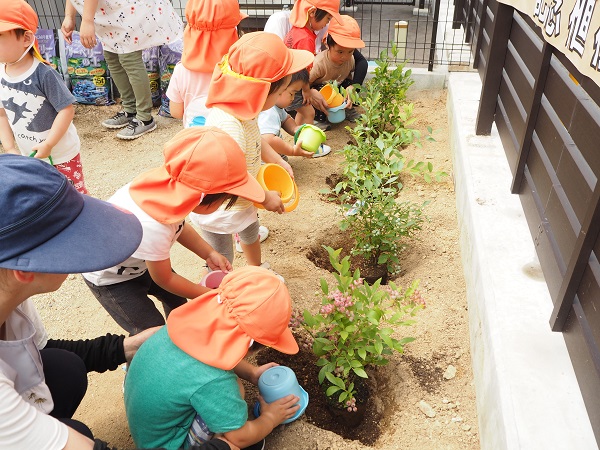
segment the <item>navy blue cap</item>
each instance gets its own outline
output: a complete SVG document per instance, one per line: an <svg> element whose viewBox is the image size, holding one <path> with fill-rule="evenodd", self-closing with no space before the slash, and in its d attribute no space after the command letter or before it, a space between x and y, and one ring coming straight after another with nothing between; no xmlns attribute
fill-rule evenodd
<svg viewBox="0 0 600 450"><path fill-rule="evenodd" d="M106 202L79 193L64 176L52 166L38 159L3 153L0 157L0 267L31 272L54 273L81 273L99 270L114 266L126 260L138 247L142 237L142 228L138 219L132 214Z"/></svg>

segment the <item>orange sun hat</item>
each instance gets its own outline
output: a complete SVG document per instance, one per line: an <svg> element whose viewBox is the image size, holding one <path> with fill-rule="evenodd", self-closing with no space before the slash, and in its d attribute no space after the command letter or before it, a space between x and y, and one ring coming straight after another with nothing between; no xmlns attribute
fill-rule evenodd
<svg viewBox="0 0 600 450"><path fill-rule="evenodd" d="M249 120L258 116L262 109L270 88L270 84L309 66L315 57L312 53L304 50L289 50L277 35L266 32L254 32L246 34L231 46L228 53L214 69L207 97L206 106L210 108L217 107L242 120Z"/></svg>
<svg viewBox="0 0 600 450"><path fill-rule="evenodd" d="M214 127L191 127L181 131L164 145L164 164L160 167L153 169L138 176L132 181L129 190L131 197L140 208L160 223L171 224L182 220L199 205L205 194L227 193L260 203L265 200L265 192L256 179L248 173L244 154L235 140L226 133Z"/></svg>
<svg viewBox="0 0 600 450"><path fill-rule="evenodd" d="M365 43L361 39L361 33L360 28L356 20L350 16L346 15L341 15L342 23L331 22L328 29L328 32L336 43L341 46L347 48L365 48Z"/></svg>
<svg viewBox="0 0 600 450"><path fill-rule="evenodd" d="M183 43L182 64L189 70L207 73L211 73L215 66L227 52L230 46L238 40L237 26L247 15L240 12L238 0L189 0L186 6L185 12L187 24L184 30Z"/></svg>
<svg viewBox="0 0 600 450"><path fill-rule="evenodd" d="M315 8L323 10L332 15L332 18L337 22L341 23L342 19L339 13L340 4L340 0L297 0L292 9L289 20L292 26L299 28L303 28L307 25L309 17L309 12L311 8Z"/></svg>
<svg viewBox="0 0 600 450"><path fill-rule="evenodd" d="M167 329L169 336L175 345L190 356L210 366L230 371L246 356L249 346L253 340L287 354L296 354L299 348L288 326L292 311L292 304L288 289L270 270L254 266L247 266L229 273L224 278L219 287L173 310L167 320Z"/></svg>
<svg viewBox="0 0 600 450"><path fill-rule="evenodd" d="M22 29L34 33L34 44L32 48L34 49L34 57L47 65L47 61L41 56L35 36L38 26L38 17L35 11L28 3L23 0L2 0L2 4L0 8L0 32L10 31L16 29Z"/></svg>

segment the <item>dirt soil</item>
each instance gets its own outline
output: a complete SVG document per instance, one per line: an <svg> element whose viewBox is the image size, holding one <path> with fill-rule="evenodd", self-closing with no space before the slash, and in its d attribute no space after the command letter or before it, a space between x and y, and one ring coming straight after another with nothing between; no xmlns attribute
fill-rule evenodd
<svg viewBox="0 0 600 450"><path fill-rule="evenodd" d="M329 430L318 428L305 416L290 424L278 427L267 439L267 448L289 450L382 449L479 449L479 441L469 341L465 284L460 259L455 201L452 175L443 181L429 185L417 180L406 180L405 198L420 202L430 200L425 210L429 220L402 259L402 272L395 282L404 286L419 278L427 307L418 314L416 324L401 331L403 336L412 336L417 339L406 346L405 355L395 355L388 366L378 369L370 381L374 409L380 416L380 437L370 445L342 437ZM334 151L328 156L317 159L291 158L301 198L296 211L282 215L260 211L261 222L270 229L270 236L263 244L263 259L284 276L296 308L316 310L320 302L319 278L334 279L329 272L314 265L305 255L312 246L334 231L341 214L338 206L324 200L320 191L326 188L326 178L341 171L342 155L338 152L350 139L343 122L327 133L328 143ZM115 138L115 132L102 129L100 121L118 111L118 106L102 107L77 106L75 123L82 140L82 160L88 189L93 196L106 199L142 171L160 165L162 158L162 145L180 129L180 121L158 117L158 130L135 141L125 142ZM59 291L35 299L50 335L54 338L89 338L122 331L98 303L78 275L70 275ZM122 388L124 372L119 369L106 374L90 374L88 392L75 417L89 425L97 436L120 448L133 448L124 410ZM452 172L446 105L446 91L426 91L413 93L418 128L424 130L429 124L435 131L436 142L408 150L417 159L432 162L437 170ZM174 268L181 274L198 281L203 262L177 244L173 251ZM245 266L243 254L236 254L235 267Z"/></svg>

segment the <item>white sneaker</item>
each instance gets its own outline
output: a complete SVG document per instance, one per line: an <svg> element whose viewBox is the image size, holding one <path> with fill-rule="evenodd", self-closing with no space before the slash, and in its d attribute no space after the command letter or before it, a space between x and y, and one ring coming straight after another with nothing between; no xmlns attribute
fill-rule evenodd
<svg viewBox="0 0 600 450"><path fill-rule="evenodd" d="M269 235L269 231L267 227L263 226L259 226L259 235L260 241L261 243L266 240ZM241 241L237 232L234 236L236 252L243 253L243 250L241 245Z"/></svg>

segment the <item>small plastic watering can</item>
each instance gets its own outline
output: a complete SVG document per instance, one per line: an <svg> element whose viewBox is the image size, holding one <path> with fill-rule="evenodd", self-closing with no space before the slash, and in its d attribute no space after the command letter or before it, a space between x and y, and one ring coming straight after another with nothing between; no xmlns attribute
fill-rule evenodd
<svg viewBox="0 0 600 450"><path fill-rule="evenodd" d="M344 102L344 97L338 92L333 88L331 84L327 84L322 87L319 91L326 101L330 108L336 107L340 105Z"/></svg>
<svg viewBox="0 0 600 450"><path fill-rule="evenodd" d="M276 366L268 369L260 376L258 383L259 391L266 402L270 403L278 399L286 396L292 394L298 397L300 407L294 416L284 421L284 425L298 419L304 413L309 402L309 397L307 393L298 382L295 373L289 368L285 366ZM260 416L260 405L257 401L253 410L255 417Z"/></svg>
<svg viewBox="0 0 600 450"><path fill-rule="evenodd" d="M227 273L220 270L216 270L207 273L200 281L200 285L213 289L217 288L220 284Z"/></svg>
<svg viewBox="0 0 600 450"><path fill-rule="evenodd" d="M328 110L328 114L327 118L330 123L339 123L343 121L346 117L346 111L345 109L347 104L348 103L344 102L342 104L334 108L329 108Z"/></svg>
<svg viewBox="0 0 600 450"><path fill-rule="evenodd" d="M303 141L302 142L302 147L304 150L316 153L321 145L326 141L326 135L322 130L315 126L311 124L305 124L298 128L294 136L294 144L299 140Z"/></svg>
<svg viewBox="0 0 600 450"><path fill-rule="evenodd" d="M285 211L288 212L292 211L297 207L299 200L299 192L296 184L287 171L280 165L271 163L262 165L257 175L257 180L265 190L271 190L279 192L284 205L292 200L292 203L285 206ZM260 204L254 203L259 208L264 209L264 207Z"/></svg>

